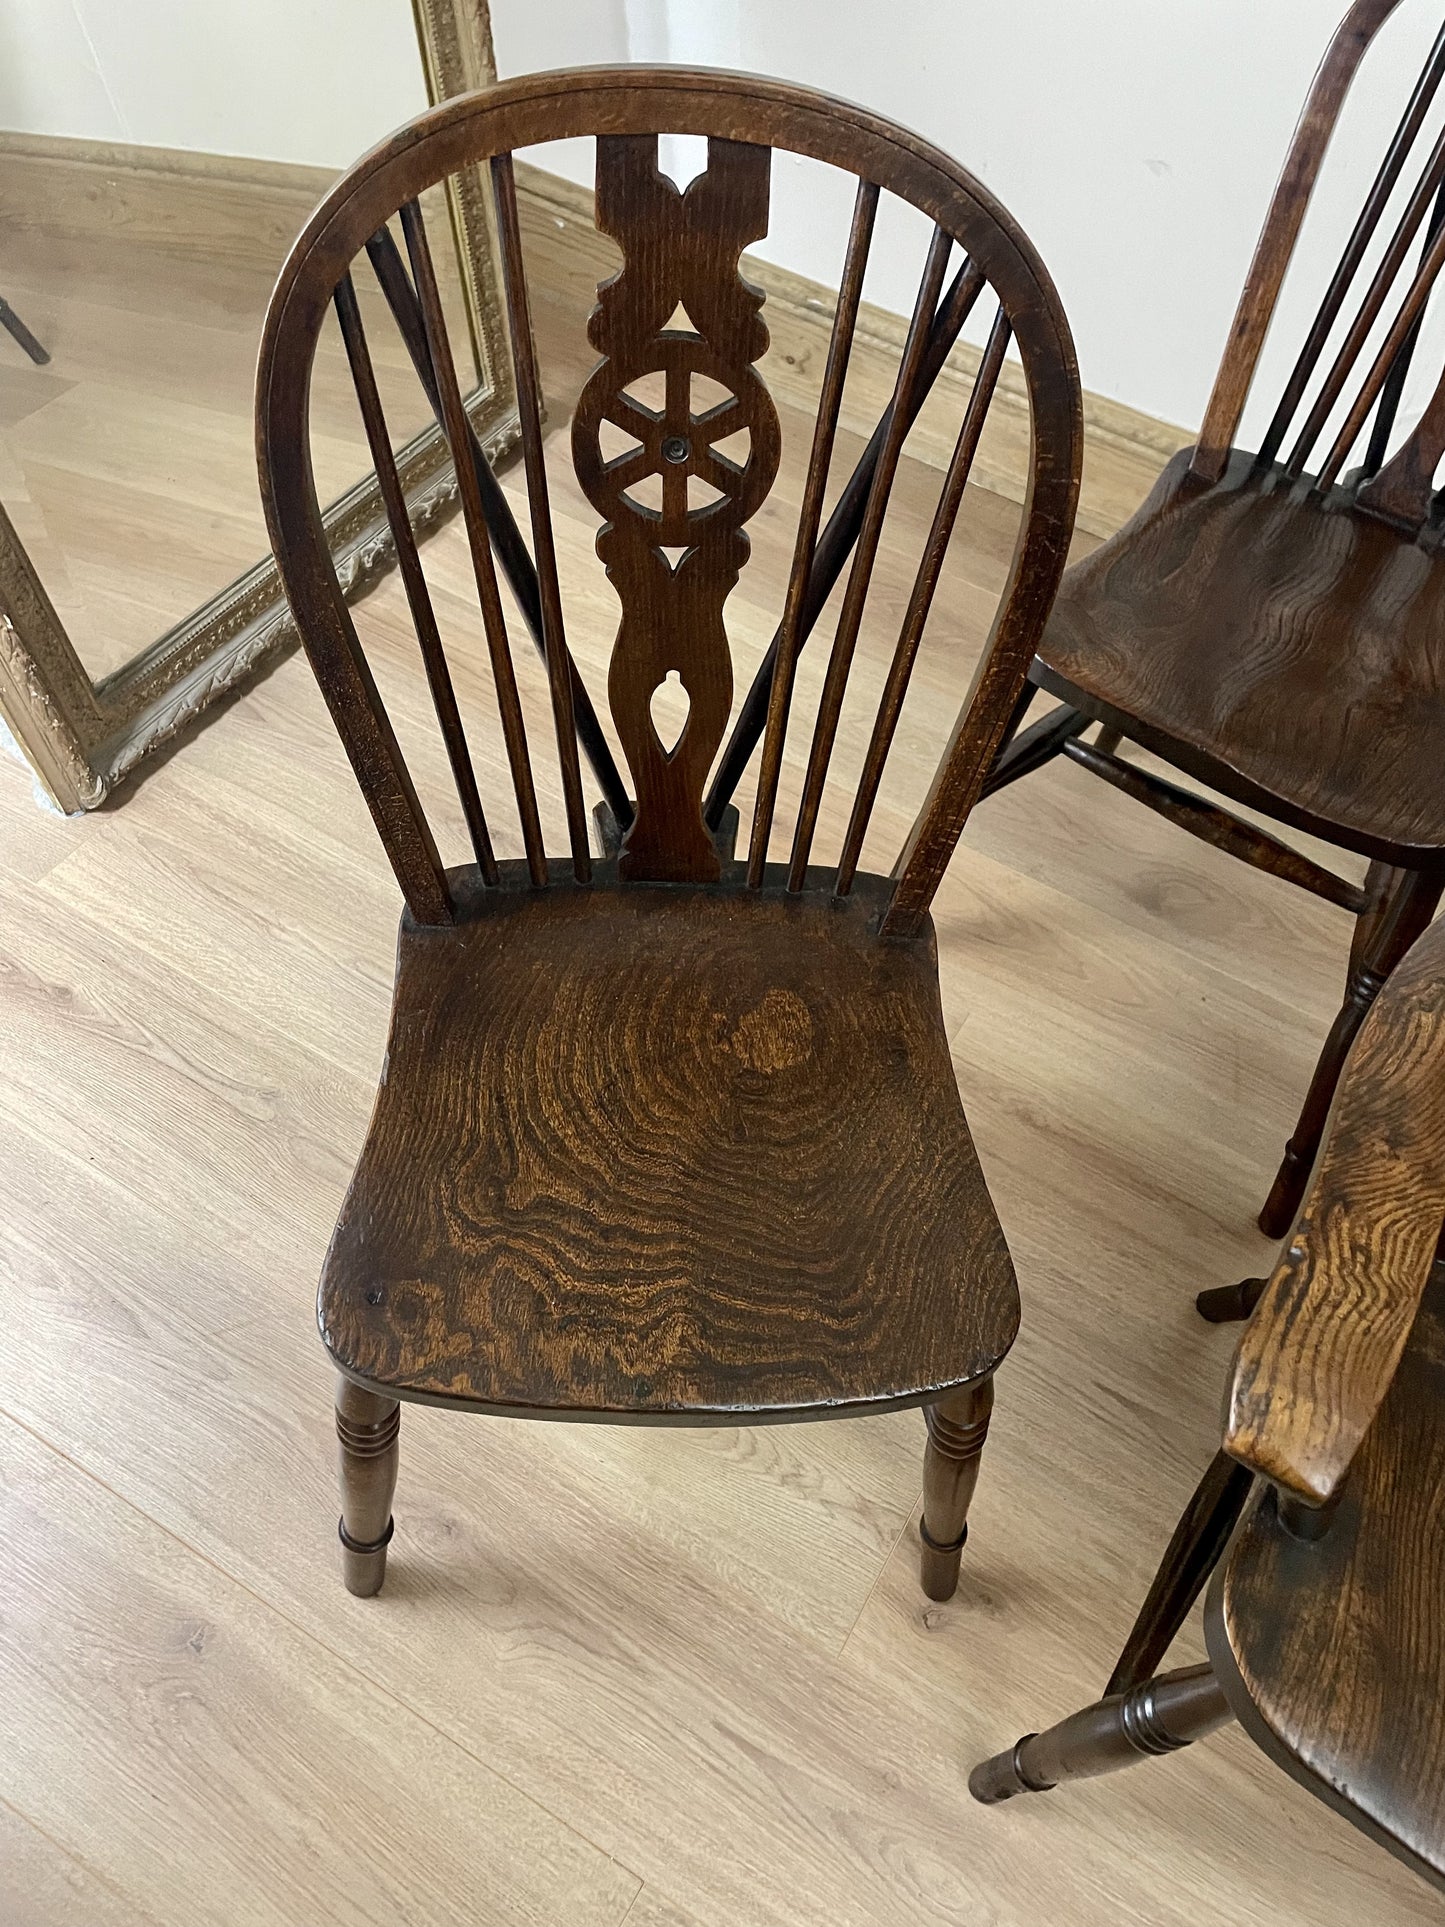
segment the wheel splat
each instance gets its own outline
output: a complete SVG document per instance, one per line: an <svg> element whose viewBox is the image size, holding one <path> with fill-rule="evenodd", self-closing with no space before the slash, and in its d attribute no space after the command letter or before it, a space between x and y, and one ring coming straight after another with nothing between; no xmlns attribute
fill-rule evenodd
<svg viewBox="0 0 1445 1927"><path fill-rule="evenodd" d="M573 458L581 487L605 520L596 547L623 607L609 675L609 702L636 789L636 815L619 857L624 879L715 881L722 866L702 814L703 789L727 722L732 696L732 665L722 610L750 549L743 525L763 503L777 471L781 436L774 402L752 364L767 350L768 334L759 312L763 296L736 271L743 248L767 232L771 149L722 139L709 140L709 166L682 191L658 170L656 136L603 136L597 142L597 222L624 250L624 266L600 291L588 336L604 356L579 398L573 424ZM652 719L652 697L674 672L688 701L685 724L673 745L664 746ZM603 424L622 432L630 446L609 461L601 450ZM660 406L634 392L648 377L661 378ZM746 451L739 460L717 445L739 440L746 430Z"/></svg>

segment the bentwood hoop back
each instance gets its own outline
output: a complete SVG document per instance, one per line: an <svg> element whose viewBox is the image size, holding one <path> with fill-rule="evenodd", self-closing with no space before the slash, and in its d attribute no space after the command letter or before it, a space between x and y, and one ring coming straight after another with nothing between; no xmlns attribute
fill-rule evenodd
<svg viewBox="0 0 1445 1927"><path fill-rule="evenodd" d="M258 373L258 453L271 537L303 639L405 898L387 1075L322 1279L321 1330L344 1379L339 1403L348 1584L374 1591L384 1571L399 1397L536 1416L701 1423L822 1416L911 1403L928 1408L924 1582L940 1597L952 1589L997 1365L1018 1324L1014 1277L958 1101L941 1017L929 906L1011 717L1064 562L1077 494L1081 408L1072 348L1056 295L1030 244L985 189L933 147L877 118L793 86L704 71L625 69L538 75L445 104L404 128L337 183L300 238L272 299ZM572 652L549 469L511 152L522 145L595 138L597 224L623 255L587 326L599 359L570 422L571 477L601 521L596 546L620 608L605 696L626 777ZM785 449L779 414L759 367L769 346L762 295L739 270L742 251L768 234L775 148L851 175L852 216L777 630L737 711L726 609ZM402 582L470 845L470 863L447 868L325 550L309 459L308 380L319 330L334 305L396 540ZM863 850L952 533L1010 343L1016 347L1031 414L1032 464L1013 562L955 728L891 877L868 872ZM380 291L453 454L476 594L509 797L483 793L455 674L397 486L360 289ZM469 425L457 385L420 196L454 172L475 167L491 177L516 366L530 546ZM987 338L854 776L839 808L836 749L906 436L970 313L986 299ZM932 226L892 400L824 516L851 342L882 196L920 209ZM798 656L847 569L787 840L780 781L798 724ZM544 661L551 729L530 741L506 593ZM705 137L707 166L683 189L659 169L659 134ZM734 858L735 796L761 739L745 855ZM659 728L657 694L676 678L688 709L672 741ZM604 856L589 848L588 787L595 785ZM565 850L545 847L548 810L565 820ZM836 827L837 856L817 862L818 841Z"/></svg>

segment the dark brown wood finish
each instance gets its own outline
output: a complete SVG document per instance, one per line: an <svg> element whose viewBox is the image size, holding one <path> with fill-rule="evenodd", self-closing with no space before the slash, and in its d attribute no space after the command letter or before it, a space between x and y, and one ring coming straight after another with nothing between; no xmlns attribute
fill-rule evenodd
<svg viewBox="0 0 1445 1927"><path fill-rule="evenodd" d="M993 1378L985 1377L955 1394L926 1408L928 1440L924 1466L923 1512L920 1521L923 1590L931 1599L946 1600L955 1592L967 1530L968 1513L976 1485L993 1406Z"/></svg>
<svg viewBox="0 0 1445 1927"><path fill-rule="evenodd" d="M1378 1418L1352 1461L1341 1499L1319 1535L1302 1541L1271 1491L1251 1516L1212 1584L1204 1618L1208 1648L1221 1684L1244 1728L1285 1770L1438 1884L1445 1886L1445 1637L1440 1602L1445 1596L1445 1537L1440 1518L1440 1493L1445 1487L1445 1268L1437 1267Z"/></svg>
<svg viewBox="0 0 1445 1927"><path fill-rule="evenodd" d="M523 262L512 156L508 154L493 157L492 170L504 288L506 294L538 584L543 654L547 665L574 876L581 883L590 879L590 855L576 732L570 656L567 648L543 450L541 395Z"/></svg>
<svg viewBox="0 0 1445 1927"><path fill-rule="evenodd" d="M1253 1483L1251 1472L1220 1450L1207 1469L1177 1525L1105 1690L1105 1698L1130 1691L1154 1676L1224 1550L1249 1497Z"/></svg>
<svg viewBox="0 0 1445 1927"><path fill-rule="evenodd" d="M1445 529L1434 496L1434 474L1445 452L1445 374L1420 423L1388 454L1395 409L1426 301L1445 261L1445 134L1420 156L1428 114L1445 76L1445 29L1436 37L1257 454L1232 445L1296 238L1349 84L1396 0L1356 0L1331 44L1308 101L1259 243L1197 447L1174 458L1132 521L1067 574L1030 675L1034 684L1062 698L1064 708L1007 744L987 784L991 793L1061 753L1223 850L1351 910L1360 920L1343 1002L1258 1222L1270 1237L1282 1236L1298 1207L1346 1050L1374 994L1433 912L1445 883L1445 644ZM1234 801L1374 860L1390 878L1387 902L1368 902L1354 886L1219 806L1132 766L1116 752L1126 737ZM1397 186L1405 206L1359 289ZM1080 741L1090 722L1103 725L1109 744ZM1377 322L1384 334L1367 368L1361 364ZM1365 461L1340 480L1368 431Z"/></svg>
<svg viewBox="0 0 1445 1927"><path fill-rule="evenodd" d="M798 652L804 638L805 605L811 590L820 521L844 383L878 203L877 185L860 181L816 417L814 439L798 526L793 564L782 620L770 652L768 712L750 848L748 880L750 887L760 886L766 864ZM879 441L879 460L892 424Z"/></svg>
<svg viewBox="0 0 1445 1927"><path fill-rule="evenodd" d="M471 458L472 432L464 409L419 201L414 196L402 204L400 213L423 322L430 365L437 385L442 422L455 469L506 748L531 880L536 885L548 880L535 783L481 492Z"/></svg>
<svg viewBox="0 0 1445 1927"><path fill-rule="evenodd" d="M857 539L885 442L892 433L894 404L890 401L842 489L813 550L800 601L797 649L811 633ZM713 776L704 814L715 833L770 718L784 642L781 623L748 690ZM904 411L911 428L986 281L973 262L964 259L940 303L914 385L906 394ZM858 220L866 202L859 200L829 353L830 363L847 348L842 333L846 313L852 252L861 239L860 278L871 236L872 216L867 216L867 232L859 237ZM870 183L861 182L860 197L870 190ZM831 430L825 444L831 452Z"/></svg>
<svg viewBox="0 0 1445 1927"><path fill-rule="evenodd" d="M1250 266L1192 460L1193 473L1204 483L1219 480L1237 434L1263 345L1315 183L1347 93L1374 36L1400 0L1353 0L1327 50L1307 97ZM1311 341L1316 358L1345 293L1341 276L1327 292ZM1363 219L1351 237L1346 256L1357 268L1367 239ZM1414 97L1402 118L1402 127L1412 126ZM1372 193L1376 219L1384 203ZM1302 375L1295 399L1303 389Z"/></svg>
<svg viewBox="0 0 1445 1927"><path fill-rule="evenodd" d="M509 503L488 462L473 428L468 422L468 454L496 558L506 576L532 638L545 659L547 651L541 589L537 569L518 528ZM366 243L366 253L439 426L442 419L440 393L429 353L420 306L390 230L383 225ZM631 821L631 804L589 694L569 656L570 701L580 743L614 819L623 826Z"/></svg>
<svg viewBox="0 0 1445 1927"><path fill-rule="evenodd" d="M1028 243L984 190L933 148L871 116L781 84L710 74L630 69L532 77L434 109L357 166L318 209L278 284L260 356L257 439L270 528L305 641L407 893L387 1059L371 1127L326 1261L318 1307L323 1336L344 1381L343 1480L348 1585L374 1591L383 1570L398 1398L530 1416L699 1424L795 1419L918 1404L926 1408L924 1581L934 1598L953 1592L998 1367L1018 1327L1018 1288L958 1096L943 1021L928 904L1019 695L1066 552L1078 483L1080 405L1072 352L1056 297ZM475 863L444 873L317 537L306 445L306 372L327 302L338 299L383 467L385 434L348 278L358 253L368 253L455 460L524 859L484 861L480 830L500 822L493 798L476 798ZM738 812L709 780L730 718L733 671L724 608L779 462L779 419L756 366L768 345L760 293L739 274L741 252L766 234L773 146L850 171L856 210L777 642L770 722L749 861L733 857ZM579 484L603 520L596 543L622 607L607 696L636 794L597 805L607 856L594 861L582 840L583 776L573 732L593 715L567 646L509 155L519 144L595 135L597 222L623 252L588 326L601 360L578 399L569 442ZM1016 343L1030 394L1035 447L1030 496L990 647L895 881L861 868L862 839L1005 350ZM998 312L907 612L840 865L808 864L839 710L905 434L965 317L986 285ZM490 162L517 375L533 557L466 423L451 364L419 197L452 171ZM934 230L894 400L820 537L838 407L876 209L886 191L923 210ZM806 830L789 866L766 861L798 651L853 551L807 792ZM565 876L547 860L493 549L545 656L572 858ZM682 190L658 170L659 131L705 135L709 164ZM458 787L472 769L444 660L432 677ZM672 675L690 700L677 740L661 740L652 699ZM440 653L419 565L406 578L429 672ZM399 213L412 265L408 278L385 225Z"/></svg>
<svg viewBox="0 0 1445 1927"><path fill-rule="evenodd" d="M322 1333L339 1365L370 1384L482 1410L729 1422L922 1401L986 1373L1010 1346L1019 1315L1011 1265L972 1149L943 1030L931 937L910 945L879 944L875 932L887 885L863 879L845 909L816 886L789 903L776 867L759 893L740 892L737 869L723 886L526 890L514 864L500 892L456 883L463 909L454 932L407 924L401 938L387 1078L326 1264L321 1294Z"/></svg>
<svg viewBox="0 0 1445 1927"><path fill-rule="evenodd" d="M1024 1736L1011 1751L978 1764L970 1774L969 1787L975 1799L988 1806L1022 1793L1051 1791L1060 1785L1105 1774L1144 1759L1177 1751L1227 1724L1232 1716L1229 1704L1209 1665L1198 1665L1162 1675L1075 1712L1042 1733Z"/></svg>
<svg viewBox="0 0 1445 1927"><path fill-rule="evenodd" d="M579 397L572 425L573 459L583 491L606 519L597 546L624 608L609 677L610 705L636 789L636 816L623 840L619 871L624 880L716 881L721 862L702 816L703 790L732 706L732 667L722 608L749 551L743 524L761 507L776 473L781 444L776 409L753 364L767 349L760 294L736 272L743 247L767 233L771 153L763 146L713 139L707 168L683 192L658 171L655 136L606 136L598 142L597 225L623 248L625 266L600 292L588 335L604 357ZM675 675L688 699L687 719L675 743L662 742L648 708L656 688ZM659 410L628 394L629 384L653 372L664 375L666 399ZM604 420L636 439L635 449L607 461L599 440ZM728 389L727 398L703 409L692 398L699 377ZM660 479L661 508L648 507L634 491L650 476ZM745 430L750 442L740 463L715 446ZM679 305L692 323L692 332L667 326ZM699 482L714 495L706 505L696 500Z"/></svg>
<svg viewBox="0 0 1445 1927"><path fill-rule="evenodd" d="M337 1385L335 1410L342 1509L339 1527L344 1582L348 1591L363 1597L375 1595L382 1586L393 1525L391 1509L398 1469L400 1412L399 1402L341 1377Z"/></svg>
<svg viewBox="0 0 1445 1927"><path fill-rule="evenodd" d="M1299 1219L1243 1334L1227 1397L1224 1444L1182 1518L1102 1702L974 1768L969 1786L986 1803L1104 1771L1193 1738L1231 1711L1263 1748L1295 1778L1439 1886L1445 1887L1445 1525L1438 1497L1445 1482L1445 1264L1438 1256L1445 1210L1445 923L1423 934L1376 998L1344 1067L1327 1139ZM1210 1666L1141 1681L1160 1661L1211 1568L1204 1620ZM1230 1536L1251 1483L1259 1499Z"/></svg>

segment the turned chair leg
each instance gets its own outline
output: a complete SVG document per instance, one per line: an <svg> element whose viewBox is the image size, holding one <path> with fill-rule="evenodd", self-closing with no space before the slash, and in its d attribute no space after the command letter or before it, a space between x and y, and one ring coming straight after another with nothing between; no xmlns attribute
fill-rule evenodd
<svg viewBox="0 0 1445 1927"><path fill-rule="evenodd" d="M993 1404L993 1383L990 1375L924 1409L929 1441L925 1450L923 1514L920 1523L922 1588L929 1598L941 1601L951 1598L957 1587L962 1552L967 1536L967 1516L978 1478L980 1458L987 1435Z"/></svg>
<svg viewBox="0 0 1445 1927"><path fill-rule="evenodd" d="M1432 920L1445 884L1440 874L1395 869L1380 863L1371 863L1365 886L1366 903L1359 915L1351 951L1345 999L1323 1047L1295 1129L1258 1221L1261 1230L1272 1239L1285 1236L1303 1197L1345 1057L1380 988L1396 964Z"/></svg>
<svg viewBox="0 0 1445 1927"><path fill-rule="evenodd" d="M1042 1792L1072 1781L1109 1773L1144 1758L1179 1750L1226 1724L1233 1717L1210 1665L1178 1669L1142 1683L1126 1693L1111 1695L1071 1715L1044 1733L1024 1736L1013 1748L976 1765L969 1777L969 1791L983 1804L994 1804L1024 1792Z"/></svg>
<svg viewBox="0 0 1445 1927"><path fill-rule="evenodd" d="M339 1525L344 1583L349 1593L367 1598L381 1590L393 1525L391 1509L398 1470L400 1410L398 1402L365 1389L341 1377L336 1394L336 1422L342 1509Z"/></svg>
<svg viewBox="0 0 1445 1927"><path fill-rule="evenodd" d="M1252 1489L1253 1474L1221 1451L1214 1457L1181 1516L1105 1690L1106 1697L1125 1693L1149 1678L1159 1666L1225 1548Z"/></svg>

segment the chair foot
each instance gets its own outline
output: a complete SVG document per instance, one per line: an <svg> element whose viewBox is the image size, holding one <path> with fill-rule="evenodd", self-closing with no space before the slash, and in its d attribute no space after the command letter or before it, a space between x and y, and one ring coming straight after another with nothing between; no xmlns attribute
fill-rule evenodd
<svg viewBox="0 0 1445 1927"><path fill-rule="evenodd" d="M961 1556L967 1540L967 1527L953 1545L937 1545L929 1535L926 1524L920 1518L919 1531L921 1551L920 1576L922 1589L928 1598L941 1602L950 1599L956 1591L961 1567Z"/></svg>
<svg viewBox="0 0 1445 1927"><path fill-rule="evenodd" d="M381 1590L385 1576L387 1550L394 1531L394 1520L389 1519L381 1540L368 1545L357 1544L349 1536L343 1519L338 1522L338 1534L342 1550L343 1580L347 1591L356 1597L372 1597Z"/></svg>
<svg viewBox="0 0 1445 1927"><path fill-rule="evenodd" d="M1024 1748L1038 1738L1038 1734L1027 1734L1011 1749L978 1763L969 1774L968 1789L974 1799L985 1805L998 1804L1021 1793L1052 1791L1052 1785L1035 1785L1027 1779L1021 1760Z"/></svg>
<svg viewBox="0 0 1445 1927"><path fill-rule="evenodd" d="M387 1550L394 1530L391 1509L398 1469L400 1412L398 1401L376 1394L344 1378L338 1381L335 1411L342 1506L339 1530L344 1585L354 1596L369 1597L380 1591L385 1575Z"/></svg>
<svg viewBox="0 0 1445 1927"><path fill-rule="evenodd" d="M1260 1277L1245 1279L1234 1285L1209 1289L1198 1294L1195 1301L1198 1313L1207 1322L1221 1324L1245 1319L1250 1316L1263 1292L1267 1279Z"/></svg>
<svg viewBox="0 0 1445 1927"><path fill-rule="evenodd" d="M967 1515L976 1485L993 1404L993 1388L991 1375L924 1409L928 1435L924 1467L924 1507L920 1525L922 1590L932 1600L945 1601L953 1596L957 1586L962 1553L967 1537Z"/></svg>

